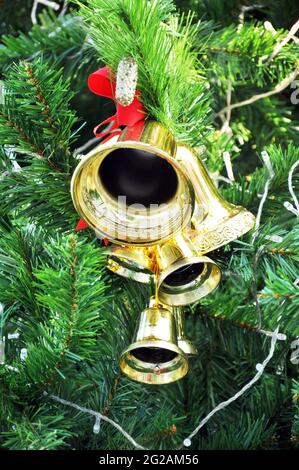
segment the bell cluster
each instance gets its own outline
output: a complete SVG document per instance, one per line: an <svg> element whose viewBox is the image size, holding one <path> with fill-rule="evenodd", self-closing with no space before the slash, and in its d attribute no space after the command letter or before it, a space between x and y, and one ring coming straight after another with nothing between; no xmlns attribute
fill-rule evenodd
<svg viewBox="0 0 299 470"><path fill-rule="evenodd" d="M215 261L206 255L244 234L254 226L255 217L243 207L233 205L225 200L213 182L201 158L200 152L176 141L168 129L156 121L146 120L142 127L125 128L120 136L114 137L104 144L100 144L81 160L73 175L71 189L74 206L82 218L98 235L108 239L112 243L104 249L107 256L107 267L113 272L121 276L154 286L153 296L149 300L148 306L140 315L133 341L120 356L120 367L122 372L132 379L143 383L158 384L170 383L184 377L188 371L188 358L197 354L196 348L186 337L184 329L184 306L194 303L211 293L220 284L221 272Z"/></svg>

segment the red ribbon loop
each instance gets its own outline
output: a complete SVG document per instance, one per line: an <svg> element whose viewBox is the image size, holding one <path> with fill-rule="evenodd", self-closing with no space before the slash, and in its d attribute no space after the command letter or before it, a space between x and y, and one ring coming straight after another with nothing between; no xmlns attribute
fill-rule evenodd
<svg viewBox="0 0 299 470"><path fill-rule="evenodd" d="M118 129L117 120L117 115L114 115L107 119L102 122L95 127L93 131L96 137L102 138L100 137L105 137L113 133L113 135L118 135L122 132L114 129ZM110 126L109 130L107 130L104 132L102 132L98 133L98 129L108 123L113 123L112 126ZM113 132L114 130L116 131L114 132Z"/></svg>

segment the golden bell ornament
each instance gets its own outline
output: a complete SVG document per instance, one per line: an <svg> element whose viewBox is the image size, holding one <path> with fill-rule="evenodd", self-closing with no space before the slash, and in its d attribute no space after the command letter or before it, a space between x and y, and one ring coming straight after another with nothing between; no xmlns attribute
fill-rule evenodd
<svg viewBox="0 0 299 470"><path fill-rule="evenodd" d="M117 244L123 244L147 246L162 242L181 230L190 222L194 207L194 191L189 178L183 168L176 160L177 144L169 130L157 122L148 120L141 126L136 126L132 128L125 128L119 138L115 137L104 144L100 144L81 160L73 175L71 185L71 192L74 205L83 220L101 236L113 241Z"/></svg>
<svg viewBox="0 0 299 470"><path fill-rule="evenodd" d="M187 358L183 351L179 348L177 341L176 319L174 313L160 304L156 304L156 300L152 298L149 306L141 313L133 342L122 354L120 360L120 368L125 375L136 381L156 385L169 383L180 379L185 376L188 371L188 363Z"/></svg>
<svg viewBox="0 0 299 470"><path fill-rule="evenodd" d="M147 120L131 128L125 128L119 138L114 137L104 144L99 145L81 160L72 177L71 192L74 205L81 217L98 235L109 239L114 243L105 249L108 269L120 275L144 283L155 282L156 299L151 299L149 307L141 313L133 342L121 355L120 367L124 374L134 380L145 383L158 384L169 383L184 377L188 370L187 356L197 355L196 347L186 338L184 330L184 311L179 307L198 301L214 290L220 282L221 272L216 263L205 255L243 235L253 227L255 220L254 216L241 206L235 206L224 199L213 182L200 156L200 152L176 142L170 131L158 122Z"/></svg>

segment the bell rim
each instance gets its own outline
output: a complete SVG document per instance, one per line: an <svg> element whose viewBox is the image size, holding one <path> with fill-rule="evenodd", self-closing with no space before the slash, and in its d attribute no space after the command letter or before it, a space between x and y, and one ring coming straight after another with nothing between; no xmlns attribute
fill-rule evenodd
<svg viewBox="0 0 299 470"><path fill-rule="evenodd" d="M160 275L158 279L158 296L161 301L168 306L177 307L191 304L207 296L217 288L221 280L222 276L221 270L217 264L213 260L206 256L195 256L193 257L186 257L179 260L167 267ZM163 284L166 278L176 270L189 264L195 264L202 262L210 265L212 270L209 276L202 285L196 286L196 280L202 276L203 272L191 283L181 286L187 288L193 283L194 288L189 290L173 293L166 292L162 290ZM198 290L204 286L206 286L201 295L199 296L200 290Z"/></svg>
<svg viewBox="0 0 299 470"><path fill-rule="evenodd" d="M188 373L189 369L188 357L177 345L161 340L157 341L149 340L143 340L131 344L129 347L124 350L120 357L119 364L122 373L129 378L137 382L150 384L153 385L161 385L171 383L180 380ZM165 349L167 349L177 353L177 356L172 360L162 364L161 371L163 372L156 372L153 368L157 367L157 363L150 363L142 361L131 355L130 352L138 347L157 347L161 347L165 346ZM175 363L177 361L179 367L173 370L163 370ZM128 359L131 359L133 364L140 367L141 371L136 369L129 363ZM142 371L143 366L145 371Z"/></svg>

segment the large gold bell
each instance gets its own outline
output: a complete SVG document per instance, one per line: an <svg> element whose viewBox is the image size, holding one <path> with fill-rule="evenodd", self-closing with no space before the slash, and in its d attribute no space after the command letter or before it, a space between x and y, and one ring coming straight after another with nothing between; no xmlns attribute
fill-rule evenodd
<svg viewBox="0 0 299 470"><path fill-rule="evenodd" d="M176 161L177 145L171 132L159 123L149 120L141 127L125 128L118 140L114 137L106 143L98 146L81 160L72 177L71 192L74 205L83 220L101 236L112 240L117 244L142 245L151 245L166 240L186 226L190 222L194 207L194 191L189 178L180 164Z"/></svg>
<svg viewBox="0 0 299 470"><path fill-rule="evenodd" d="M189 225L190 235L201 254L214 250L246 233L254 224L254 216L242 207L233 205L225 201L214 184L199 156L194 149L176 142L169 130L157 122L148 120L143 125L125 129L119 138L115 137L105 144L101 144L93 150L79 163L72 178L71 193L76 210L89 226L102 236L112 240L117 244L139 245L143 246L163 243Z"/></svg>
<svg viewBox="0 0 299 470"><path fill-rule="evenodd" d="M183 351L179 348L177 341L176 319L174 313L162 305L156 305L155 300L151 299L150 306L141 313L138 325L133 342L122 354L120 360L120 368L125 375L134 380L145 383L154 384L166 384L180 379L185 376L188 371L188 363L187 358Z"/></svg>

